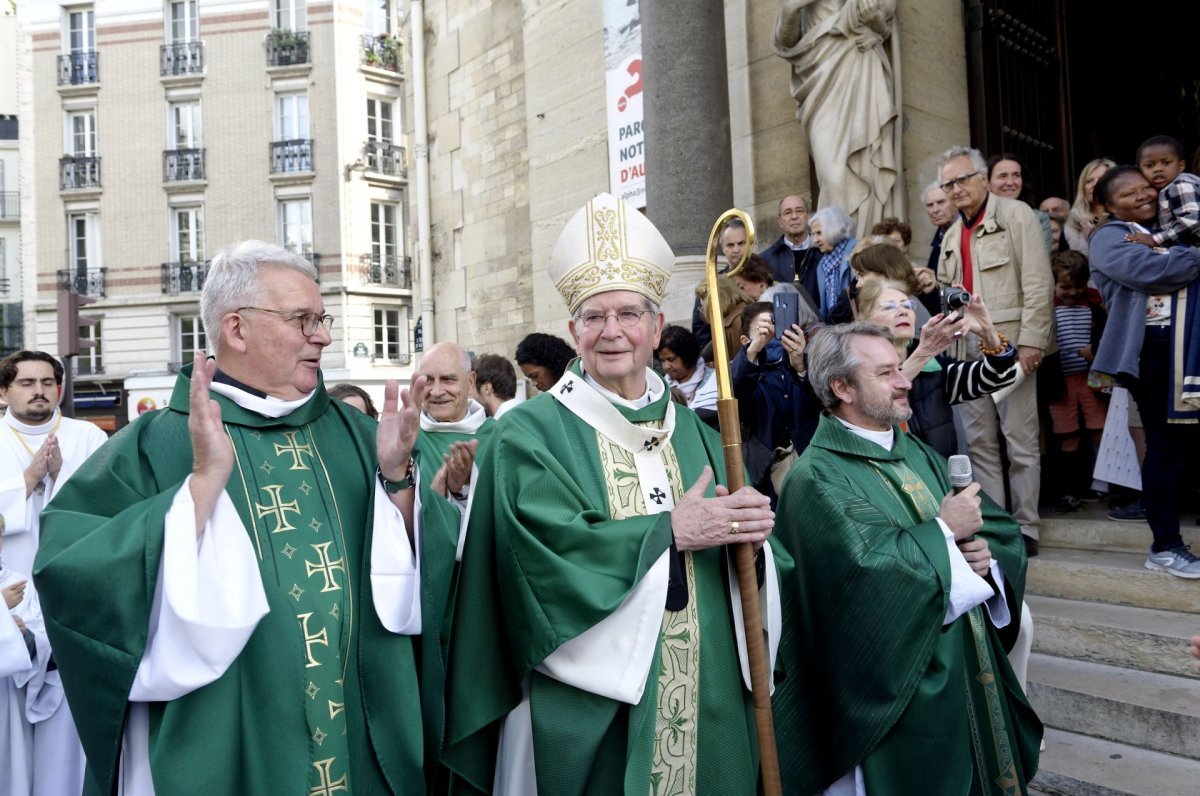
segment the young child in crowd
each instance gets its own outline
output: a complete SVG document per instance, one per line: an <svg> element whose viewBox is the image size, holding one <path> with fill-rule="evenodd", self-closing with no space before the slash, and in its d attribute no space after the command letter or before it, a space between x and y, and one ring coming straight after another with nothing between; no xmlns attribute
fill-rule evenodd
<svg viewBox="0 0 1200 796"><path fill-rule="evenodd" d="M1042 368L1050 395L1049 408L1053 430L1059 442L1063 495L1054 510L1060 514L1079 510L1082 498L1097 499L1098 495L1090 494L1095 452L1099 448L1108 410L1088 384L1088 371L1106 320L1102 297L1096 289L1088 287L1090 272L1086 256L1076 251L1055 253L1051 261L1055 284L1054 302L1057 340L1059 352L1048 359L1057 359L1057 369ZM1090 450L1081 449L1083 429L1089 433L1091 444Z"/></svg>
<svg viewBox="0 0 1200 796"><path fill-rule="evenodd" d="M1146 179L1158 192L1158 233L1132 233L1126 239L1156 248L1180 245L1200 246L1200 178L1186 171L1185 152L1181 142L1171 136L1157 135L1143 142L1137 152L1137 165Z"/></svg>

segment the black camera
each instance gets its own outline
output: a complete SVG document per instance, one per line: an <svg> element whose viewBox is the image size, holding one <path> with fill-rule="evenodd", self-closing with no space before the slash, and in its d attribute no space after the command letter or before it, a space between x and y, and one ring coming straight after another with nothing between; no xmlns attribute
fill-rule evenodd
<svg viewBox="0 0 1200 796"><path fill-rule="evenodd" d="M952 287L947 287L942 290L942 313L945 315L957 311L961 318L965 309L971 302L971 294L967 291L960 288Z"/></svg>

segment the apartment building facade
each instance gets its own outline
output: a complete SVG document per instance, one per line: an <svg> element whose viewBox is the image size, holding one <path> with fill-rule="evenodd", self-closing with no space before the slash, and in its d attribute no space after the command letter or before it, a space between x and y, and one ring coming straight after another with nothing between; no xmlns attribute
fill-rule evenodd
<svg viewBox="0 0 1200 796"><path fill-rule="evenodd" d="M303 1L133 0L68 3L46 0L21 5L23 32L30 40L28 118L22 117L21 140L25 167L32 176L25 198L32 223L23 243L27 273L36 279L33 313L26 311L27 340L43 350L57 351L56 297L67 290L95 300L82 314L96 320L80 329L95 344L74 359L77 413L112 429L147 409L164 406L174 371L207 345L197 305L211 256L228 243L252 238L275 242L307 257L317 267L326 310L336 318L324 362L327 381L354 381L378 393L385 378L409 378L413 351L413 266L406 234L409 184L404 129L404 73L396 9L390 0L315 3Z"/></svg>
<svg viewBox="0 0 1200 796"><path fill-rule="evenodd" d="M20 169L18 139L18 109L17 86L15 79L0 80L0 357L19 349L23 340L20 217ZM0 16L0 75L16 76L20 39L15 16Z"/></svg>

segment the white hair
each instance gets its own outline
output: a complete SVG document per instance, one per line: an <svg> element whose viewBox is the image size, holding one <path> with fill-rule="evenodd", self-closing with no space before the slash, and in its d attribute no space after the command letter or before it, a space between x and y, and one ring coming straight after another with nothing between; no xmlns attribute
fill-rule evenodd
<svg viewBox="0 0 1200 796"><path fill-rule="evenodd" d="M810 229L814 222L820 224L822 236L826 244L835 246L843 241L853 237L855 233L855 227L849 216L842 208L835 206L829 206L819 210L810 217L809 223Z"/></svg>
<svg viewBox="0 0 1200 796"><path fill-rule="evenodd" d="M956 146L946 150L939 156L937 168L940 180L942 176L942 170L949 161L963 156L969 159L976 171L983 173L986 177L988 170L986 160L978 149L962 146Z"/></svg>
<svg viewBox="0 0 1200 796"><path fill-rule="evenodd" d="M262 266L269 265L295 270L316 281L318 272L308 260L279 246L256 240L247 240L224 248L212 258L200 299L200 309L207 339L215 345L219 340L221 319L228 313L247 306L256 306L264 300L264 290L259 271Z"/></svg>
<svg viewBox="0 0 1200 796"><path fill-rule="evenodd" d="M929 193L933 190L943 191L941 187L940 180L934 180L925 187L921 196L923 205L926 200ZM939 174L940 172L940 165L939 167Z"/></svg>

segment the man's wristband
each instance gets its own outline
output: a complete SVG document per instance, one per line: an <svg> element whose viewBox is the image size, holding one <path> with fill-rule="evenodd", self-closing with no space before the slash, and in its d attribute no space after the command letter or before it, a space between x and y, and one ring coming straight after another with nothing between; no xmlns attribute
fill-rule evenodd
<svg viewBox="0 0 1200 796"><path fill-rule="evenodd" d="M415 461L410 457L408 462L405 477L397 481L389 481L379 470L379 479L384 489L390 494L394 494L407 489L415 487Z"/></svg>

